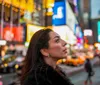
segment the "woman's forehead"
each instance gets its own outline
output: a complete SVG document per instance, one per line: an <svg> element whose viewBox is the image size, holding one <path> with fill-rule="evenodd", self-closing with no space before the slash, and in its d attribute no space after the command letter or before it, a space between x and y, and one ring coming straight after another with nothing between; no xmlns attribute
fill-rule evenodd
<svg viewBox="0 0 100 85"><path fill-rule="evenodd" d="M50 38L60 37L59 34L55 33L57 32L51 31L49 34Z"/></svg>

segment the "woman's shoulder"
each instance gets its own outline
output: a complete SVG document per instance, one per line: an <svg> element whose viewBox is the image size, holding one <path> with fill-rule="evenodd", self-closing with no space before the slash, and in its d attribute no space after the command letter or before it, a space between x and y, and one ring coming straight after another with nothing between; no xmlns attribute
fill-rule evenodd
<svg viewBox="0 0 100 85"><path fill-rule="evenodd" d="M25 79L23 83L23 85L33 85L34 84L35 85L34 82L35 84L35 80L34 73L32 72L30 72Z"/></svg>
<svg viewBox="0 0 100 85"><path fill-rule="evenodd" d="M61 81L63 85L69 84L67 85L74 85L70 83L69 80L66 80L61 77L53 68L47 65L48 66L44 65L46 66L39 66L31 72L29 74L25 80L24 84L25 83L24 85L47 85L45 84L50 85L56 85L60 83Z"/></svg>
<svg viewBox="0 0 100 85"><path fill-rule="evenodd" d="M38 66L28 74L24 82L24 85L37 85L37 81L39 83L43 83L47 81L49 73L52 71L52 68L48 66L44 65L40 66Z"/></svg>

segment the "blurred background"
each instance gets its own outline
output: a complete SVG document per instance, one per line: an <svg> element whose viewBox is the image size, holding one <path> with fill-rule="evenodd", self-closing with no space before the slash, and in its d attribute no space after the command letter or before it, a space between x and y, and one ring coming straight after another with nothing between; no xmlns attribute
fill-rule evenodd
<svg viewBox="0 0 100 85"><path fill-rule="evenodd" d="M17 82L20 83L17 81L19 78L21 73L21 69L23 65L24 58L26 54L29 43L32 36L35 32L41 29L45 29L46 27L51 29L58 33L61 37L63 39L69 44L67 44L68 52L68 56L66 59L62 59L58 60L57 64L65 68L63 68L67 73L66 68L73 70L73 72L76 72L72 69L74 68L78 70L78 68L82 68L85 62L86 58L90 58L93 64L94 65L99 62L100 56L100 5L100 1L98 0L0 0L0 85L16 85L13 83ZM77 81L79 82L74 81L77 85L81 85L83 84L78 83L82 81L82 80ZM100 85L100 80L95 82L99 84L92 84L95 85ZM98 66L96 69L98 72Z"/></svg>

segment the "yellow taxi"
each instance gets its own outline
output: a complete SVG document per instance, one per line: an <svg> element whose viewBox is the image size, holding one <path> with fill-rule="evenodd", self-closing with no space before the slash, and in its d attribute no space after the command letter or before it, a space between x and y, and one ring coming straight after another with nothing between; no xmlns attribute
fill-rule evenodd
<svg viewBox="0 0 100 85"><path fill-rule="evenodd" d="M68 58L64 61L66 62L62 62L65 64L74 66L78 66L83 65L85 61L85 57L81 56L71 55L66 57Z"/></svg>
<svg viewBox="0 0 100 85"><path fill-rule="evenodd" d="M62 64L63 63L63 59L59 59L56 63L58 66L58 64Z"/></svg>

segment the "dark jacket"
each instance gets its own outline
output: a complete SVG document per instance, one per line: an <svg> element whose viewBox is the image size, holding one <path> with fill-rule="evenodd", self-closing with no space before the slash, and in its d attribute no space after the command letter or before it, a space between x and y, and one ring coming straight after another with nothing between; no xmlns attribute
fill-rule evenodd
<svg viewBox="0 0 100 85"><path fill-rule="evenodd" d="M42 65L39 66L29 74L25 80L23 85L73 85L67 77L64 77L66 76L62 73L58 74L60 73L56 71L51 67L47 65L41 66ZM60 75L61 74L63 75Z"/></svg>
<svg viewBox="0 0 100 85"><path fill-rule="evenodd" d="M85 64L85 68L86 72L91 73L92 71L92 66L90 60L87 59Z"/></svg>

